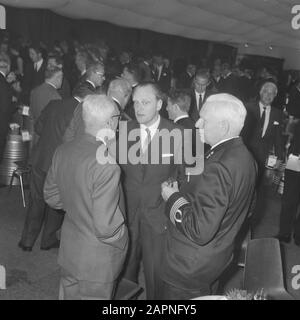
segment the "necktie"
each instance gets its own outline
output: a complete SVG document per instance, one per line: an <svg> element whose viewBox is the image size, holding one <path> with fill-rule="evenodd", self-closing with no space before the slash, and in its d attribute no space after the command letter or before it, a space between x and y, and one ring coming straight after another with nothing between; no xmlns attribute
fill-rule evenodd
<svg viewBox="0 0 300 320"><path fill-rule="evenodd" d="M260 126L262 135L263 137L263 131L265 120L266 110L266 106L264 106L263 109L262 115L260 121Z"/></svg>
<svg viewBox="0 0 300 320"><path fill-rule="evenodd" d="M149 144L150 144L151 140L151 133L149 128L146 128L145 130L147 134L147 136L143 144L142 150L143 154L147 149Z"/></svg>
<svg viewBox="0 0 300 320"><path fill-rule="evenodd" d="M202 100L202 96L200 93L199 95L198 110L199 113L202 107L203 101Z"/></svg>

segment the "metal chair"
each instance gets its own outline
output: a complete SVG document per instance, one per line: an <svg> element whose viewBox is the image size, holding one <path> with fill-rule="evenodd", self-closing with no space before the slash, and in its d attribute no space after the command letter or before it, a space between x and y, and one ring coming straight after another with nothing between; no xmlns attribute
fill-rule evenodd
<svg viewBox="0 0 300 320"><path fill-rule="evenodd" d="M131 281L123 278L119 283L117 287L116 292L114 298L114 300L136 300L141 293L143 292L143 288L134 282Z"/></svg>
<svg viewBox="0 0 300 320"><path fill-rule="evenodd" d="M14 178L19 178L21 190L23 206L24 208L26 207L24 191L24 175L29 174L30 172L30 167L25 165L24 162L18 162L18 161L14 163L18 166L16 168L12 173L12 175L10 181L9 190L10 192L13 184Z"/></svg>
<svg viewBox="0 0 300 320"><path fill-rule="evenodd" d="M286 290L284 286L284 281L282 263L279 240L272 238L263 238L261 239L254 239L249 241L246 252L246 260L244 272L244 289L250 292L255 293L263 290L267 297L276 300L295 300Z"/></svg>

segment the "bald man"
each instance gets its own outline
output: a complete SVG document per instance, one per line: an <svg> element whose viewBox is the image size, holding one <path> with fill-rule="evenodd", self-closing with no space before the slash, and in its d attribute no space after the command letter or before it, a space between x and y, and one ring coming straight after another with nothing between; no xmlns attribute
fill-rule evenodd
<svg viewBox="0 0 300 320"><path fill-rule="evenodd" d="M98 133L105 132L112 132L116 130L119 111L112 99L102 95L90 95L85 98L82 107L82 115L86 132L72 141L61 146L57 150L53 158L51 167L48 173L44 188L45 201L52 207L56 209L64 209L66 212L62 228L58 260L62 270L60 288L60 299L70 299L74 300L81 299L112 299L116 281L120 273L126 255L128 238L127 228L125 224L125 212L120 181L120 169L118 165L112 162L106 162L98 152L99 148L104 148L106 141Z"/></svg>
<svg viewBox="0 0 300 320"><path fill-rule="evenodd" d="M241 101L229 94L217 94L209 97L200 112L200 118L196 124L199 129L203 129L205 142L211 146L210 152L206 153L203 173L198 176L192 176L189 182L183 183L179 191L176 182L171 184L166 182L162 184L162 196L167 203L165 212L168 218L168 225L160 277L161 281L156 294L156 299L188 299L215 293L219 277L232 260L235 240L238 233L249 212L253 196L257 171L255 160L245 146L239 135L244 123L246 111Z"/></svg>

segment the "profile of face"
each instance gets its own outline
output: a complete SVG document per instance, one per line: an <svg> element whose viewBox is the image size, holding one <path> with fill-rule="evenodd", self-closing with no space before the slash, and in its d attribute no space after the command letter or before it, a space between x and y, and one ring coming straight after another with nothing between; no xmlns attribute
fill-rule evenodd
<svg viewBox="0 0 300 320"><path fill-rule="evenodd" d="M47 64L47 68L60 67L62 68L63 67L62 64L58 64L55 58L51 57L49 58L48 59Z"/></svg>
<svg viewBox="0 0 300 320"><path fill-rule="evenodd" d="M202 141L212 146L222 140L222 138L224 135L224 125L217 115L213 110L215 110L210 105L206 103L203 107L200 112L200 119L197 121L195 126L200 129L199 130L200 136Z"/></svg>
<svg viewBox="0 0 300 320"><path fill-rule="evenodd" d="M264 85L260 91L260 100L262 104L266 106L271 104L275 98L277 94L277 91L275 85L269 83L268 85L268 83Z"/></svg>
<svg viewBox="0 0 300 320"><path fill-rule="evenodd" d="M162 100L157 99L154 89L150 86L139 87L135 89L133 96L134 108L137 121L141 124L148 126L152 125L157 119L160 110L162 106Z"/></svg>
<svg viewBox="0 0 300 320"><path fill-rule="evenodd" d="M125 64L130 62L130 56L128 52L124 51L125 52L122 52L119 58L120 62L123 64Z"/></svg>
<svg viewBox="0 0 300 320"><path fill-rule="evenodd" d="M202 77L196 76L194 80L194 87L196 91L200 94L205 92L207 87L210 83L209 79L201 76Z"/></svg>
<svg viewBox="0 0 300 320"><path fill-rule="evenodd" d="M75 62L76 66L80 72L81 71L82 71L86 69L86 62L84 56L79 52L78 52L75 57Z"/></svg>
<svg viewBox="0 0 300 320"><path fill-rule="evenodd" d="M130 72L129 71L127 67L124 67L123 71L121 75L121 78L125 79L131 83L133 79L132 80L133 76L132 78L132 73Z"/></svg>
<svg viewBox="0 0 300 320"><path fill-rule="evenodd" d="M56 84L57 88L61 88L63 80L63 72L61 71L57 73L55 77Z"/></svg>
<svg viewBox="0 0 300 320"><path fill-rule="evenodd" d="M33 63L36 63L37 62L42 58L41 53L36 52L33 48L30 48L29 51L29 56Z"/></svg>
<svg viewBox="0 0 300 320"><path fill-rule="evenodd" d="M96 87L98 87L102 86L103 83L105 79L105 72L104 68L98 68L94 73L93 71L92 78L93 79L91 79L93 83L94 83Z"/></svg>
<svg viewBox="0 0 300 320"><path fill-rule="evenodd" d="M189 64L187 67L187 72L191 74L193 77L195 75L196 71L196 66L192 64Z"/></svg>
<svg viewBox="0 0 300 320"><path fill-rule="evenodd" d="M167 110L169 119L172 120L176 119L176 107L177 105L172 102L170 98L168 98L168 101L166 109Z"/></svg>
<svg viewBox="0 0 300 320"><path fill-rule="evenodd" d="M109 124L109 128L115 132L116 132L118 125L120 114L120 112L116 105L114 103L114 110L110 119Z"/></svg>

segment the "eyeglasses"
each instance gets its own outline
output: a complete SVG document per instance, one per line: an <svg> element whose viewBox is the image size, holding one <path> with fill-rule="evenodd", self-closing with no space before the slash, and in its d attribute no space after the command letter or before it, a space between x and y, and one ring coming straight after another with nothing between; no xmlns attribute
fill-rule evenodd
<svg viewBox="0 0 300 320"><path fill-rule="evenodd" d="M105 74L100 72L97 72L95 73L103 78L105 78Z"/></svg>

